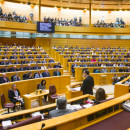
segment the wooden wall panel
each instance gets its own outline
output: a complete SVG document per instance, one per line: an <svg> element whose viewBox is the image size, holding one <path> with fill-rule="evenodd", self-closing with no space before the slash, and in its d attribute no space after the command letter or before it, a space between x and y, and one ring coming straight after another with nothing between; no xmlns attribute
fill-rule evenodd
<svg viewBox="0 0 130 130"><path fill-rule="evenodd" d="M0 38L0 43L2 43L4 45L9 44L7 45L11 45L15 43L16 43L17 46L19 44L27 46L31 46L35 45L36 41L35 39L19 38Z"/></svg>

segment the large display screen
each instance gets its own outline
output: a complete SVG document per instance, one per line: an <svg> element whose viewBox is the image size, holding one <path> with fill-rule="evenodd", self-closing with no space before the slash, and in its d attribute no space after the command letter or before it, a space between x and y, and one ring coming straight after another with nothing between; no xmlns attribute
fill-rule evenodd
<svg viewBox="0 0 130 130"><path fill-rule="evenodd" d="M37 22L37 32L42 33L54 33L55 32L55 28L54 23L49 23L41 22Z"/></svg>

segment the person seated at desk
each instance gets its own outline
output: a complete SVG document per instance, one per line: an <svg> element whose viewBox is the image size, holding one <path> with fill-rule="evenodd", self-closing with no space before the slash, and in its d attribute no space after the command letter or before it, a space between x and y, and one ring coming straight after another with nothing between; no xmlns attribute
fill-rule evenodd
<svg viewBox="0 0 130 130"><path fill-rule="evenodd" d="M33 70L33 69L29 63L28 66L27 65L26 70Z"/></svg>
<svg viewBox="0 0 130 130"><path fill-rule="evenodd" d="M28 54L32 54L32 52L30 50L26 53Z"/></svg>
<svg viewBox="0 0 130 130"><path fill-rule="evenodd" d="M32 64L37 63L33 60L35 59L31 59L29 63Z"/></svg>
<svg viewBox="0 0 130 130"><path fill-rule="evenodd" d="M53 66L53 68L62 68L60 63L58 63L58 64Z"/></svg>
<svg viewBox="0 0 130 130"><path fill-rule="evenodd" d="M42 63L46 63L48 62L44 59L40 62Z"/></svg>
<svg viewBox="0 0 130 130"><path fill-rule="evenodd" d="M66 108L67 103L67 99L64 97L59 97L57 100L57 107L58 109L57 110L53 110L49 112L49 117L51 118L60 116L74 112L76 111L69 109Z"/></svg>
<svg viewBox="0 0 130 130"><path fill-rule="evenodd" d="M10 72L10 68L9 70L8 66L4 66L6 67L1 69L1 73L6 72Z"/></svg>
<svg viewBox="0 0 130 130"><path fill-rule="evenodd" d="M108 73L108 70L104 67L101 71L101 73Z"/></svg>
<svg viewBox="0 0 130 130"><path fill-rule="evenodd" d="M21 64L28 64L29 63L27 59L25 57L25 60L23 60L22 59Z"/></svg>
<svg viewBox="0 0 130 130"><path fill-rule="evenodd" d="M39 84L39 89L43 90L44 93L46 89L46 80L42 80L40 86ZM46 102L47 96L47 95L44 95L44 99Z"/></svg>
<svg viewBox="0 0 130 130"><path fill-rule="evenodd" d="M15 66L11 68L11 72L18 71L17 67Z"/></svg>
<svg viewBox="0 0 130 130"><path fill-rule="evenodd" d="M99 60L98 58L98 62L103 62L103 59L100 58Z"/></svg>
<svg viewBox="0 0 130 130"><path fill-rule="evenodd" d="M33 68L33 70L37 70L42 68L40 67L39 67L37 63L36 64Z"/></svg>
<svg viewBox="0 0 130 130"><path fill-rule="evenodd" d="M118 65L116 61L113 65L113 67L118 67Z"/></svg>
<svg viewBox="0 0 130 130"><path fill-rule="evenodd" d="M42 73L43 77L50 77L50 74L46 68L45 72Z"/></svg>
<svg viewBox="0 0 130 130"><path fill-rule="evenodd" d="M52 57L49 61L49 63L54 63L54 59L53 61Z"/></svg>
<svg viewBox="0 0 130 130"><path fill-rule="evenodd" d="M73 65L72 63L71 70L74 77L75 75L75 69L74 68L78 66L75 61Z"/></svg>
<svg viewBox="0 0 130 130"><path fill-rule="evenodd" d="M129 66L126 70L126 72L130 72L130 68Z"/></svg>
<svg viewBox="0 0 130 130"><path fill-rule="evenodd" d="M20 81L21 80L20 77L19 73L16 73L15 77L14 75L13 77L13 81Z"/></svg>
<svg viewBox="0 0 130 130"><path fill-rule="evenodd" d="M41 70L46 70L48 68L43 64L42 63Z"/></svg>
<svg viewBox="0 0 130 130"><path fill-rule="evenodd" d="M49 69L53 68L51 64L48 64L48 69Z"/></svg>
<svg viewBox="0 0 130 130"><path fill-rule="evenodd" d="M108 58L106 58L105 57L104 62L109 62Z"/></svg>
<svg viewBox="0 0 130 130"><path fill-rule="evenodd" d="M113 63L112 65L110 61L109 63L106 63L106 66L111 67L113 66Z"/></svg>
<svg viewBox="0 0 130 130"><path fill-rule="evenodd" d="M20 64L18 61L18 59L16 59L14 63L15 64Z"/></svg>
<svg viewBox="0 0 130 130"><path fill-rule="evenodd" d="M33 79L33 77L32 72L28 72L28 78L26 79Z"/></svg>
<svg viewBox="0 0 130 130"><path fill-rule="evenodd" d="M35 52L33 53L35 54L39 54L39 52L37 51Z"/></svg>
<svg viewBox="0 0 130 130"><path fill-rule="evenodd" d="M87 62L91 62L89 57L87 60Z"/></svg>
<svg viewBox="0 0 130 130"><path fill-rule="evenodd" d="M10 82L8 78L7 78L5 73L4 72L1 78L0 83L5 83Z"/></svg>
<svg viewBox="0 0 130 130"><path fill-rule="evenodd" d="M86 59L83 58L82 60L81 58L81 62L86 62Z"/></svg>
<svg viewBox="0 0 130 130"><path fill-rule="evenodd" d="M13 84L10 91L9 90L9 95L8 93L10 101L14 103L15 104L18 102L22 103L21 104L21 108L25 107L24 106L24 102L20 96L20 93L18 89L17 88L16 84ZM15 112L15 107L13 109Z"/></svg>
<svg viewBox="0 0 130 130"><path fill-rule="evenodd" d="M25 68L23 65L22 63L19 69L19 71L23 71L26 70L26 66Z"/></svg>
<svg viewBox="0 0 130 130"><path fill-rule="evenodd" d="M96 69L94 73L101 73L100 69Z"/></svg>
<svg viewBox="0 0 130 130"><path fill-rule="evenodd" d="M80 59L78 58L73 61L75 62L80 62Z"/></svg>
<svg viewBox="0 0 130 130"><path fill-rule="evenodd" d="M34 58L31 53L29 57L28 55L28 59L34 59Z"/></svg>
<svg viewBox="0 0 130 130"><path fill-rule="evenodd" d="M36 63L41 63L41 60L39 58Z"/></svg>
<svg viewBox="0 0 130 130"><path fill-rule="evenodd" d="M35 74L35 78L42 78L43 77L40 71L39 71Z"/></svg>
<svg viewBox="0 0 130 130"><path fill-rule="evenodd" d="M119 81L119 76L118 78L117 74L116 74L112 77L113 83L112 82L113 85Z"/></svg>
<svg viewBox="0 0 130 130"><path fill-rule="evenodd" d="M120 62L119 67L125 67L125 66L122 62L121 64Z"/></svg>
<svg viewBox="0 0 130 130"><path fill-rule="evenodd" d="M109 71L112 73L118 72L117 71L114 67Z"/></svg>
<svg viewBox="0 0 130 130"><path fill-rule="evenodd" d="M121 59L119 58L115 61L117 62L121 62Z"/></svg>
<svg viewBox="0 0 130 130"><path fill-rule="evenodd" d="M49 55L47 53L45 57L44 55L44 58L49 58Z"/></svg>
<svg viewBox="0 0 130 130"><path fill-rule="evenodd" d="M80 65L79 64L80 67L84 67L84 65L82 61Z"/></svg>
<svg viewBox="0 0 130 130"><path fill-rule="evenodd" d="M61 76L61 71L60 73L59 68L56 68L56 71L53 72L53 76Z"/></svg>
<svg viewBox="0 0 130 130"><path fill-rule="evenodd" d="M6 55L1 58L3 59L8 59L7 55Z"/></svg>
<svg viewBox="0 0 130 130"><path fill-rule="evenodd" d="M111 62L115 62L115 59L111 59Z"/></svg>
<svg viewBox="0 0 130 130"><path fill-rule="evenodd" d="M23 53L21 57L20 55L20 59L26 59L25 53L24 55Z"/></svg>
<svg viewBox="0 0 130 130"><path fill-rule="evenodd" d="M12 65L13 63L11 60L10 58L9 61L5 63L8 65Z"/></svg>
<svg viewBox="0 0 130 130"><path fill-rule="evenodd" d="M12 55L14 56L10 56L10 59L18 59L16 55Z"/></svg>
<svg viewBox="0 0 130 130"><path fill-rule="evenodd" d="M43 57L39 54L36 58L41 58Z"/></svg>
<svg viewBox="0 0 130 130"><path fill-rule="evenodd" d="M90 67L94 67L95 66L93 62L92 62L88 65Z"/></svg>

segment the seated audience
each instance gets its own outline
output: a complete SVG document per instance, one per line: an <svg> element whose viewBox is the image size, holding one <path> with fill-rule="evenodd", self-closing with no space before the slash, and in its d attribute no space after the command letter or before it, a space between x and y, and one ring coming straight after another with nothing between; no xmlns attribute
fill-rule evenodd
<svg viewBox="0 0 130 130"><path fill-rule="evenodd" d="M27 65L26 70L33 70L33 69L29 63L28 66Z"/></svg>
<svg viewBox="0 0 130 130"><path fill-rule="evenodd" d="M61 71L60 73L59 68L56 68L56 71L53 72L53 76L61 76Z"/></svg>
<svg viewBox="0 0 130 130"><path fill-rule="evenodd" d="M33 68L35 70L41 69L41 67L39 67L37 63L36 64Z"/></svg>
<svg viewBox="0 0 130 130"><path fill-rule="evenodd" d="M53 66L53 68L62 68L60 63L58 63L58 64Z"/></svg>
<svg viewBox="0 0 130 130"><path fill-rule="evenodd" d="M41 62L43 63L47 63L47 62L44 58Z"/></svg>
<svg viewBox="0 0 130 130"><path fill-rule="evenodd" d="M57 107L58 109L50 111L49 114L49 116L50 118L55 117L61 116L67 114L74 112L74 110L68 109L66 109L67 101L65 97L59 97L57 100Z"/></svg>
<svg viewBox="0 0 130 130"><path fill-rule="evenodd" d="M40 71L39 71L35 74L35 78L42 78L43 77Z"/></svg>
<svg viewBox="0 0 130 130"><path fill-rule="evenodd" d="M17 59L16 59L14 63L15 64L20 64Z"/></svg>
<svg viewBox="0 0 130 130"><path fill-rule="evenodd" d="M50 77L50 74L46 68L45 72L42 73L43 77Z"/></svg>
<svg viewBox="0 0 130 130"><path fill-rule="evenodd" d="M35 62L34 59L31 59L29 63L32 64L36 63Z"/></svg>
<svg viewBox="0 0 130 130"><path fill-rule="evenodd" d="M33 79L33 77L32 72L28 72L28 79Z"/></svg>
<svg viewBox="0 0 130 130"><path fill-rule="evenodd" d="M13 67L12 67L11 71L12 71L15 72L13 71L18 71L17 67L15 66Z"/></svg>
<svg viewBox="0 0 130 130"><path fill-rule="evenodd" d="M108 70L105 68L104 67L101 71L101 73L108 73Z"/></svg>
<svg viewBox="0 0 130 130"><path fill-rule="evenodd" d="M23 71L26 70L26 66L25 68L23 65L22 63L19 69L19 71Z"/></svg>
<svg viewBox="0 0 130 130"><path fill-rule="evenodd" d="M41 70L46 70L48 68L43 64L42 63Z"/></svg>
<svg viewBox="0 0 130 130"><path fill-rule="evenodd" d="M112 73L114 73L118 71L113 67L114 68L109 71Z"/></svg>
<svg viewBox="0 0 130 130"><path fill-rule="evenodd" d="M113 83L113 85L119 81L119 79L116 73L112 78L113 82L112 85Z"/></svg>
<svg viewBox="0 0 130 130"><path fill-rule="evenodd" d="M10 82L8 78L6 77L6 73L3 73L3 74L0 80L0 83L5 83Z"/></svg>
<svg viewBox="0 0 130 130"><path fill-rule="evenodd" d="M9 70L8 66L5 66L5 68L2 68L1 70L2 74L4 72L10 72L10 68Z"/></svg>
<svg viewBox="0 0 130 130"><path fill-rule="evenodd" d="M54 63L54 61L55 60L51 59L50 58L49 63Z"/></svg>
<svg viewBox="0 0 130 130"><path fill-rule="evenodd" d="M49 69L53 68L51 64L48 64L48 69Z"/></svg>
<svg viewBox="0 0 130 130"><path fill-rule="evenodd" d="M24 102L22 98L20 97L20 93L18 89L17 88L16 84L13 84L10 91L9 90L9 95L8 93L10 101L14 103L15 104L18 102L22 103L21 104L22 109L24 106ZM15 112L15 105L13 109Z"/></svg>

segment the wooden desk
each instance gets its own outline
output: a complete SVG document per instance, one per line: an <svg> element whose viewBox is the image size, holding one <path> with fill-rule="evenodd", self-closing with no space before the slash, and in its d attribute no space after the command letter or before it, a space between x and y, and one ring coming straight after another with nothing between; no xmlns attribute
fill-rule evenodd
<svg viewBox="0 0 130 130"><path fill-rule="evenodd" d="M49 91L43 92L42 90L42 93L35 94L37 93L35 92L31 93L28 95L29 94L23 95L23 97L25 104L25 109L31 109L31 100L38 99L39 99L39 105L42 106L43 105L42 101L42 97L45 95L48 95L49 93Z"/></svg>
<svg viewBox="0 0 130 130"><path fill-rule="evenodd" d="M77 111L69 114L54 118L44 121L39 122L17 128L13 129L16 130L26 130L24 129L39 130L41 127L42 123L45 123L45 128L44 126L43 130L45 129L48 130L54 128L52 129L63 130L72 130L76 128L80 127L87 124L88 126L91 125L93 124L91 123L96 123L101 121L112 116L113 115L118 113L122 111L121 106L121 104L122 102L127 100L130 99L130 94L126 94L126 95L119 97L103 103L89 108ZM104 113L103 115L97 116L100 112L104 112ZM103 111L107 111L105 112Z"/></svg>
<svg viewBox="0 0 130 130"><path fill-rule="evenodd" d="M126 94L129 93L129 85L123 84L122 83L128 80L129 78L130 80L130 76L128 76L128 77L124 79L118 83L115 84L114 89L114 97L116 98Z"/></svg>
<svg viewBox="0 0 130 130"><path fill-rule="evenodd" d="M107 74L107 80L108 84L112 84L113 81L112 78L114 75L115 74L117 74L119 77L123 75L124 74L130 74L130 72L123 72L109 73L111 72L105 73L91 73L93 69L93 67L76 67L75 70L75 77L77 82L79 82L83 80L83 76L82 71L84 68L90 68L91 70L91 71L88 69L90 71L90 75L94 78L95 85L99 85L100 83L100 76L105 74L106 76ZM110 67L109 70L113 68L111 67ZM116 69L117 69L117 67L115 67ZM95 68L97 68L96 66ZM118 66L118 70L119 68Z"/></svg>

